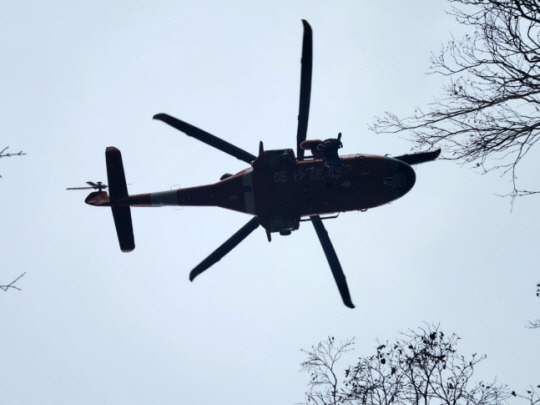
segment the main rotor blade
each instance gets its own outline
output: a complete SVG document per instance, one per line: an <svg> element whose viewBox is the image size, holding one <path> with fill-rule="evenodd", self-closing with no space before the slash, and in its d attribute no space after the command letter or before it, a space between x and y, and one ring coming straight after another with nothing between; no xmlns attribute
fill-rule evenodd
<svg viewBox="0 0 540 405"><path fill-rule="evenodd" d="M440 155L441 149L436 150L427 152L421 152L412 154L408 154L394 157L394 158L405 162L410 165L423 163L428 162L434 160Z"/></svg>
<svg viewBox="0 0 540 405"><path fill-rule="evenodd" d="M312 28L306 20L302 20L304 29L303 43L302 48L301 73L299 112L298 118L297 139L297 156L298 160L304 160L304 151L300 146L302 142L306 140L308 124L310 104L310 99L311 93L313 48L312 43Z"/></svg>
<svg viewBox="0 0 540 405"><path fill-rule="evenodd" d="M249 164L257 158L255 156L223 140L200 129L176 118L164 113L154 115L153 119L162 121L184 133L237 158Z"/></svg>
<svg viewBox="0 0 540 405"><path fill-rule="evenodd" d="M350 308L354 308L354 304L352 303L345 276L339 261L337 255L326 230L319 215L310 216L310 217L318 236L331 269L340 294L345 305Z"/></svg>
<svg viewBox="0 0 540 405"><path fill-rule="evenodd" d="M254 217L231 237L219 247L191 271L189 278L191 282L200 274L217 262L233 249L241 242L252 232L259 226L258 217Z"/></svg>

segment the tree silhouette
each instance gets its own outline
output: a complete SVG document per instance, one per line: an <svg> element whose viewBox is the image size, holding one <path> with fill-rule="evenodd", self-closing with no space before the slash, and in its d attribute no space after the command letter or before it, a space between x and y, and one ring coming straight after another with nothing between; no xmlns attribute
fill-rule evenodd
<svg viewBox="0 0 540 405"><path fill-rule="evenodd" d="M307 355L307 360L301 363L302 370L308 372L310 376L305 404L326 405L389 405L393 404L400 405L499 405L514 397L527 400L530 405L537 404L540 399L538 391L532 388L526 395L517 394L506 386L494 383L473 382L472 378L475 367L486 356L474 354L470 358L457 353L458 335L445 335L438 326L428 325L401 335L395 342L378 343L375 354L358 358L356 363L346 368L343 374L338 371L337 364L343 355L353 350L355 340L348 340L343 343L338 343L331 337L308 350L303 350Z"/></svg>
<svg viewBox="0 0 540 405"><path fill-rule="evenodd" d="M418 148L439 147L443 148L443 157L481 168L484 172L499 170L512 181L511 197L540 193L540 190L519 189L517 167L540 138L540 5L537 0L449 0L457 5L450 12L460 24L472 28L472 33L459 40L451 39L438 54L432 55L431 72L441 75L447 79L442 98L437 98L426 108L417 108L412 116L403 119L389 112L377 119L371 129L378 133L395 133L405 131L410 133Z"/></svg>

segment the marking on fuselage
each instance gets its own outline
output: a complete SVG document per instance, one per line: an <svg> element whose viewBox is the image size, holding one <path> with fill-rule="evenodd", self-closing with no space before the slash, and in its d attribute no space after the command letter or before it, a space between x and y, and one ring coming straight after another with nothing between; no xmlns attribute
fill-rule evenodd
<svg viewBox="0 0 540 405"><path fill-rule="evenodd" d="M342 177L342 170L344 169L339 168L313 167L308 168L296 168L294 171L294 182L297 183L324 180L330 178L338 179Z"/></svg>
<svg viewBox="0 0 540 405"><path fill-rule="evenodd" d="M282 184L288 182L288 174L286 170L280 170L282 171L278 171L274 172L273 179L274 177L274 182Z"/></svg>
<svg viewBox="0 0 540 405"><path fill-rule="evenodd" d="M294 177L294 181L297 182L302 182L306 175L303 170L297 169L295 169Z"/></svg>

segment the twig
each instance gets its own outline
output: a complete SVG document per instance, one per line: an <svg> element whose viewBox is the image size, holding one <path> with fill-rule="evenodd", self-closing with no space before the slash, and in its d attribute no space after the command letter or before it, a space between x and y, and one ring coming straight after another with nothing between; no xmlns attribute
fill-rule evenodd
<svg viewBox="0 0 540 405"><path fill-rule="evenodd" d="M9 284L0 286L0 289L4 291L5 292L10 288L12 288L20 291L22 289L14 285L14 284L26 274L26 272L25 272L22 274Z"/></svg>

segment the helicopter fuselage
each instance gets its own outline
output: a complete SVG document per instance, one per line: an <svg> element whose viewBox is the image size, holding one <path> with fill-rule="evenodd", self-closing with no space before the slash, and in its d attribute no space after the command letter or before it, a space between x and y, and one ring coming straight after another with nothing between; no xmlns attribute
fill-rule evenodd
<svg viewBox="0 0 540 405"><path fill-rule="evenodd" d="M356 210L365 210L382 205L401 197L411 189L415 182L415 172L407 163L388 157L359 154L342 157L343 168L327 168L321 159L296 160L293 149L276 150L261 151L251 167L232 175L225 176L218 183L194 187L128 196L111 204L105 192L96 192L89 195L86 201L90 205L109 206L113 205L140 206L216 206L258 216L259 223L269 232L279 232L285 235L297 229L301 218L313 215L330 214Z"/></svg>

